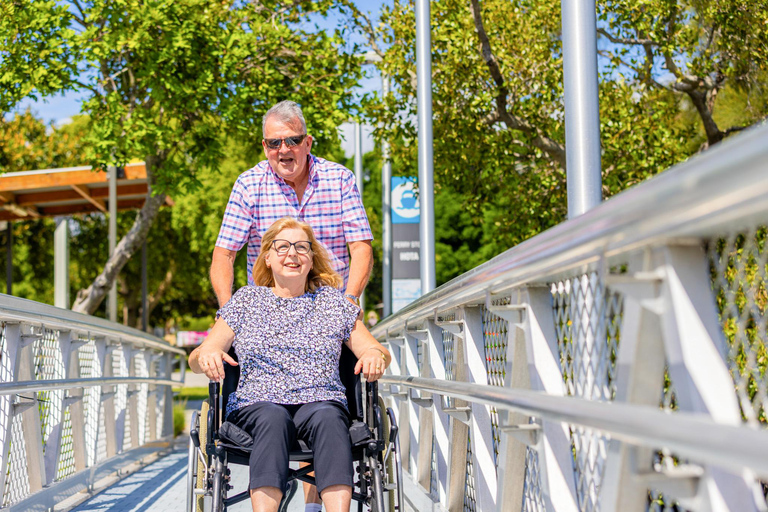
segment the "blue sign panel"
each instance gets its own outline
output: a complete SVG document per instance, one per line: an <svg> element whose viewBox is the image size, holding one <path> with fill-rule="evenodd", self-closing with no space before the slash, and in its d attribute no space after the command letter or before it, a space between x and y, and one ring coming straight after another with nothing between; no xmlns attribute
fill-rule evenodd
<svg viewBox="0 0 768 512"><path fill-rule="evenodd" d="M391 198L392 224L418 224L420 219L419 201L415 191L415 179L410 177L391 177Z"/></svg>

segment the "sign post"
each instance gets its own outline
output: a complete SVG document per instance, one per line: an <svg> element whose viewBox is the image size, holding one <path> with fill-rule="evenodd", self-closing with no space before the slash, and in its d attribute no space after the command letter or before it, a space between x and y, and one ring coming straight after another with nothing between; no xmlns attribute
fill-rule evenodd
<svg viewBox="0 0 768 512"><path fill-rule="evenodd" d="M420 216L419 200L415 191L415 178L409 177L391 177L391 184L392 256L392 314L396 312L417 299L422 295L420 255L420 234L419 230Z"/></svg>

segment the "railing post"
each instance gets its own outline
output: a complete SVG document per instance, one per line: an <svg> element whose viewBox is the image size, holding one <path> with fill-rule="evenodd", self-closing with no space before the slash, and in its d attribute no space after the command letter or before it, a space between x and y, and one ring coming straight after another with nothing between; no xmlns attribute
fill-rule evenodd
<svg viewBox="0 0 768 512"><path fill-rule="evenodd" d="M454 417L450 418L450 426L449 477L447 499L446 505L449 512L462 512L464 508L464 500L467 470L467 452L466 447L469 434L469 412L466 422ZM455 335L454 356L454 363L455 381L465 382L469 379L466 361L466 350L465 333L462 326L461 334ZM461 400L454 400L454 408L465 407L471 411L468 402ZM458 311L456 315L463 315L463 309Z"/></svg>
<svg viewBox="0 0 768 512"><path fill-rule="evenodd" d="M661 280L659 275L647 272L635 273L646 269L634 269L630 267L629 274L609 275L606 280L607 286L623 295L623 317L616 361L616 393L614 402L658 407L663 392L665 361L663 341L660 325L659 295ZM601 492L601 511L606 512L644 512L647 508L648 482L639 477L644 470L647 476L651 471L654 454L652 449L632 446L615 440L610 442Z"/></svg>
<svg viewBox="0 0 768 512"><path fill-rule="evenodd" d="M140 446L140 422L138 404L138 395L141 391L141 384L127 385L127 406L130 425L130 431L131 449ZM124 344L123 349L124 357L128 366L128 375L131 377L137 377L136 367L138 350Z"/></svg>
<svg viewBox="0 0 768 512"><path fill-rule="evenodd" d="M410 434L410 454L409 472L416 482L429 491L429 483L431 456L432 428L431 410L424 408L424 400L419 391L409 389L409 406L408 411ZM423 341L419 338L423 333L406 329L404 335L406 342L406 369L408 375L422 375L422 369L419 363L419 345Z"/></svg>
<svg viewBox="0 0 768 512"><path fill-rule="evenodd" d="M490 406L472 403L471 407L470 436L472 447L472 455L475 478L476 500L477 510L490 511L496 510L497 480L494 459L494 448ZM466 356L469 382L488 386L488 377L485 362L486 358L484 346L482 310L477 307L465 307L463 312Z"/></svg>
<svg viewBox="0 0 768 512"><path fill-rule="evenodd" d="M61 403L58 409L50 407L50 418L51 430L45 445L45 453L44 455L47 481L52 483L55 479L57 467L59 460L66 407L72 400L66 396L66 393L61 393ZM63 378L67 379L70 378L70 367L71 353L77 350L76 335L70 331L65 331L61 330L58 335L58 344L64 370ZM54 418L54 412L57 413Z"/></svg>
<svg viewBox="0 0 768 512"><path fill-rule="evenodd" d="M724 357L725 345L711 288L707 258L702 248L698 246L666 246L662 253L664 280L661 288L664 305L661 316L665 347L670 376L680 410L706 414L716 422L733 425L742 425L741 414L733 382ZM698 500L704 500L712 511L739 511L764 510L765 502L757 503L758 486L752 471L745 469L739 473L730 473L718 467L706 466L699 490ZM701 506L695 501L682 505L697 509Z"/></svg>
<svg viewBox="0 0 768 512"><path fill-rule="evenodd" d="M168 437L173 435L173 392L171 386L161 386L163 393L163 426L162 431L163 437ZM168 351L163 358L163 366L162 371L165 379L171 379L173 368L173 354Z"/></svg>
<svg viewBox="0 0 768 512"><path fill-rule="evenodd" d="M442 409L442 396L434 394L432 401L434 444L436 455L436 469L437 473L438 497L440 503L445 504L447 500L449 443L449 417ZM426 322L427 338L427 346L429 353L429 362L431 370L430 377L442 380L446 380L445 356L442 338L443 334L441 328L435 324L434 320L430 319Z"/></svg>
<svg viewBox="0 0 768 512"><path fill-rule="evenodd" d="M84 400L84 388L75 388L68 391L67 403L69 404L70 418L72 433L73 452L75 471L81 471L85 469L87 465L87 451L85 435L86 427ZM80 348L88 343L87 340L81 340L79 336L70 340L70 349L68 359L64 359L65 369L68 378L81 378L81 373L79 351Z"/></svg>
<svg viewBox="0 0 768 512"><path fill-rule="evenodd" d="M116 393L115 386L111 385L103 385L101 389L99 405L96 415L97 427L97 434L95 442L94 451L95 457L93 462L99 462L98 445L98 437L100 433L99 423L102 413L104 418L105 432L106 457L110 458L118 453L116 425L115 397ZM105 338L101 337L96 340L96 358L99 366L96 377L112 377L114 374L113 361L113 354L114 346Z"/></svg>
<svg viewBox="0 0 768 512"><path fill-rule="evenodd" d="M524 289L519 298L521 304L527 304L526 317L524 324L529 377L532 390L541 391L553 396L565 396L565 390L560 365L560 359L554 320L551 291L547 288L542 286L532 286ZM542 421L540 442L535 446L538 457L540 478L545 509L560 512L574 512L579 511L574 479L572 446L568 425L558 422Z"/></svg>
<svg viewBox="0 0 768 512"><path fill-rule="evenodd" d="M34 493L47 484L43 449L42 426L37 392L33 392L31 397L24 397L17 394L17 400L22 399L14 404L14 408L20 410L24 442L30 493ZM34 333L26 334L22 333L20 340L20 348L17 361L17 381L35 381L34 342L40 337Z"/></svg>
<svg viewBox="0 0 768 512"><path fill-rule="evenodd" d="M147 400L148 427L149 431L147 436L145 436L145 441L155 441L157 438L158 425L157 424L158 417L157 410L159 399L158 395L163 387L151 383L148 387ZM157 376L157 361L162 357L162 353L150 353L147 363L148 376L151 378Z"/></svg>
<svg viewBox="0 0 768 512"><path fill-rule="evenodd" d="M524 414L510 411L498 410L499 442L497 460L498 487L496 499L498 503L506 504L504 509L517 512L523 509L523 496L526 479L526 456L528 448L535 443L528 440L521 434L531 433L525 428L537 425L529 425L530 417ZM505 361L505 373L504 386L519 389L530 389L530 381L526 351L525 329L523 324L526 320L518 300L518 303L505 306L498 306L493 312L507 322L508 343Z"/></svg>

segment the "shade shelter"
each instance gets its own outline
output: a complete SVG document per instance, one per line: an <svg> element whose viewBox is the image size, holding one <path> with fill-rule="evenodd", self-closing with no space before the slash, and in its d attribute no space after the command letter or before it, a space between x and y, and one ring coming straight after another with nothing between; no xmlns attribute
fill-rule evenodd
<svg viewBox="0 0 768 512"><path fill-rule="evenodd" d="M145 163L131 163L121 167L111 168L107 171L95 170L88 166L15 172L0 175L0 221L7 221L7 293L11 295L12 255L11 222L46 217L60 218L54 238L55 302L58 307L69 308L68 249L68 233L66 217L74 215L98 212L109 214L110 224L114 223L114 213L119 210L136 209L143 207L149 189ZM145 291L146 260L142 258L142 287ZM110 238L115 237L116 230L110 226ZM115 247L115 240L110 240L110 251ZM173 204L168 197L166 203ZM110 316L115 317L116 309Z"/></svg>

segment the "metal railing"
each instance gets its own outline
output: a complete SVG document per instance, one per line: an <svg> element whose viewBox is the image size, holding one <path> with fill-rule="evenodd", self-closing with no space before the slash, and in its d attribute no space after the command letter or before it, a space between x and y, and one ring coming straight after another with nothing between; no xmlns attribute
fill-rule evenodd
<svg viewBox="0 0 768 512"><path fill-rule="evenodd" d="M6 295L0 295L0 487L2 491L2 510L49 510L64 498L84 489L92 488L95 482L131 462L170 445L173 437L172 386L181 384L171 378L175 356L185 354L156 337L97 318Z"/></svg>
<svg viewBox="0 0 768 512"><path fill-rule="evenodd" d="M398 417L410 505L413 510L637 511L654 510L766 510L764 481L768 479L768 377L768 315L768 125L751 130L603 203L598 207L533 238L448 283L379 323L371 332L393 352L393 362L381 385Z"/></svg>

